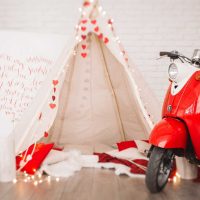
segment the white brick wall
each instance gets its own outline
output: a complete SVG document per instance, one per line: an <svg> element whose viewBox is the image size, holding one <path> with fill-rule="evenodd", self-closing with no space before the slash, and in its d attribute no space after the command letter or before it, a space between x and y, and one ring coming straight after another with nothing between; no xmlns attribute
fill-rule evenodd
<svg viewBox="0 0 200 200"><path fill-rule="evenodd" d="M157 61L154 59L158 57L159 50L171 50L175 49L180 51L186 55L191 56L194 48L200 48L200 0L113 0L102 0L101 3L109 15L113 17L115 21L115 28L121 40L132 59L142 72L148 83L154 91L159 99L162 100L168 82L167 79L168 60ZM0 0L0 29L10 29L40 32L56 33L69 35L71 34L79 16L78 8L81 4L82 0L4 0Z"/></svg>

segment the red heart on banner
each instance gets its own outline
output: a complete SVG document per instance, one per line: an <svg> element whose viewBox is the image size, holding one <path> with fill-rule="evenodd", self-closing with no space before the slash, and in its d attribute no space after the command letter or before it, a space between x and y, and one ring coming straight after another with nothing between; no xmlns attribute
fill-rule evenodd
<svg viewBox="0 0 200 200"><path fill-rule="evenodd" d="M58 84L58 80L54 80L52 81L54 86L56 86Z"/></svg>
<svg viewBox="0 0 200 200"><path fill-rule="evenodd" d="M81 55L84 59L87 55L87 53L81 53Z"/></svg>
<svg viewBox="0 0 200 200"><path fill-rule="evenodd" d="M109 40L106 36L104 39L104 43L106 44L110 41Z"/></svg>
<svg viewBox="0 0 200 200"><path fill-rule="evenodd" d="M94 28L94 31L97 32L99 31L99 27L98 26Z"/></svg>
<svg viewBox="0 0 200 200"><path fill-rule="evenodd" d="M81 35L82 39L85 40L86 39L86 35Z"/></svg>
<svg viewBox="0 0 200 200"><path fill-rule="evenodd" d="M100 39L103 39L103 34L102 33L98 35L99 40Z"/></svg>
<svg viewBox="0 0 200 200"><path fill-rule="evenodd" d="M87 19L85 19L80 21L84 24L88 23L87 22Z"/></svg>
<svg viewBox="0 0 200 200"><path fill-rule="evenodd" d="M44 137L48 137L49 135L49 133L48 132L44 132Z"/></svg>
<svg viewBox="0 0 200 200"><path fill-rule="evenodd" d="M56 88L54 86L53 91L54 89L54 94L56 92Z"/></svg>
<svg viewBox="0 0 200 200"><path fill-rule="evenodd" d="M97 21L95 20L91 20L92 25L93 24L96 24Z"/></svg>
<svg viewBox="0 0 200 200"><path fill-rule="evenodd" d="M87 1L83 3L83 7L84 5L85 7L90 5L90 2Z"/></svg>
<svg viewBox="0 0 200 200"><path fill-rule="evenodd" d="M53 94L52 99L54 102L56 98Z"/></svg>
<svg viewBox="0 0 200 200"><path fill-rule="evenodd" d="M82 45L82 49L86 49L86 45Z"/></svg>
<svg viewBox="0 0 200 200"><path fill-rule="evenodd" d="M86 27L81 27L81 30L84 31L86 30Z"/></svg>
<svg viewBox="0 0 200 200"><path fill-rule="evenodd" d="M52 103L49 104L49 105L51 109L54 109L56 106L56 104Z"/></svg>

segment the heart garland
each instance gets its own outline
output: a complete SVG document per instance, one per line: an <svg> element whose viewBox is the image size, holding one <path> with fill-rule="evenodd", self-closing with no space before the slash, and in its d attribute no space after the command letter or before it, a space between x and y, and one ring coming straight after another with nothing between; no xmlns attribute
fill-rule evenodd
<svg viewBox="0 0 200 200"><path fill-rule="evenodd" d="M52 101L54 102L50 103L49 102L49 106L52 110L53 109L56 107L56 104L54 103L56 99L56 98L55 94L57 89L56 88L57 84L58 86L59 81L57 80L52 80L53 88L53 92L54 94L52 96Z"/></svg>
<svg viewBox="0 0 200 200"><path fill-rule="evenodd" d="M97 21L98 20L91 20L91 24L95 25Z"/></svg>
<svg viewBox="0 0 200 200"><path fill-rule="evenodd" d="M52 103L49 104L49 105L51 109L54 109L56 106L56 104Z"/></svg>
<svg viewBox="0 0 200 200"><path fill-rule="evenodd" d="M83 32L86 31L86 27L84 26L82 26L81 29Z"/></svg>
<svg viewBox="0 0 200 200"><path fill-rule="evenodd" d="M81 35L81 37L84 41L86 39L86 35Z"/></svg>
<svg viewBox="0 0 200 200"><path fill-rule="evenodd" d="M98 32L99 31L99 27L97 25L94 29L95 32Z"/></svg>
<svg viewBox="0 0 200 200"><path fill-rule="evenodd" d="M82 24L86 24L87 23L87 19L85 19L81 20L81 22Z"/></svg>
<svg viewBox="0 0 200 200"><path fill-rule="evenodd" d="M81 46L83 50L86 49L87 46L83 44L82 46Z"/></svg>
<svg viewBox="0 0 200 200"><path fill-rule="evenodd" d="M81 55L84 59L85 57L86 59L87 53L81 53Z"/></svg>
<svg viewBox="0 0 200 200"><path fill-rule="evenodd" d="M44 137L47 138L49 135L49 133L45 131L44 133Z"/></svg>
<svg viewBox="0 0 200 200"><path fill-rule="evenodd" d="M90 2L89 1L85 1L83 4L84 7L90 6Z"/></svg>

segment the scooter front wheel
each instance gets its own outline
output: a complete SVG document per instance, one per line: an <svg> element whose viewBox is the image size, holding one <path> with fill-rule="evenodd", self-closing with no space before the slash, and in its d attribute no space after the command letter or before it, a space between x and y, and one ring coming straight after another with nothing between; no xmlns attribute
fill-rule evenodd
<svg viewBox="0 0 200 200"><path fill-rule="evenodd" d="M151 153L149 161L147 168L146 175L146 180L145 178L146 184L147 186L150 191L150 192L155 193L159 192L164 188L168 181L168 179L174 163L174 154L172 149L165 149L157 147L154 147Z"/></svg>

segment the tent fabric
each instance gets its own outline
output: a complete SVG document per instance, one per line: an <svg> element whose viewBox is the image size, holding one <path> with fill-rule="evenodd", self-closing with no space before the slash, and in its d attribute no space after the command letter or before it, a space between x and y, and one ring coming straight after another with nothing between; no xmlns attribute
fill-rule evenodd
<svg viewBox="0 0 200 200"><path fill-rule="evenodd" d="M154 124L159 118L158 102L136 68L131 62L126 52L119 41L116 41L116 35L110 19L106 17L101 13L98 5L98 0L88 5L83 4L81 17L78 23L78 28L74 36L66 46L60 56L47 74L36 94L34 95L34 99L29 103L28 107L14 127L13 131L15 138L15 150L16 154L26 149L32 144L39 140L43 137L45 132L50 132L51 140L59 144L80 144L101 143L111 145L122 140L131 139L146 139ZM82 47L86 44L87 48ZM52 83L57 82L56 86Z"/></svg>
<svg viewBox="0 0 200 200"><path fill-rule="evenodd" d="M90 40L89 46L90 46L88 57L84 59L79 55L74 56L74 65L70 65L71 75L67 76L64 82L61 95L60 97L59 110L51 132L56 141L60 144L70 143L74 144L79 143L100 143L111 144L123 140L123 136L127 139L133 138L138 139L146 138L148 134L140 118L137 114L139 112L133 96L123 67L111 53L105 45L94 34L90 34L88 40ZM81 42L78 46L78 51L81 51Z"/></svg>

